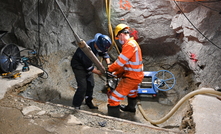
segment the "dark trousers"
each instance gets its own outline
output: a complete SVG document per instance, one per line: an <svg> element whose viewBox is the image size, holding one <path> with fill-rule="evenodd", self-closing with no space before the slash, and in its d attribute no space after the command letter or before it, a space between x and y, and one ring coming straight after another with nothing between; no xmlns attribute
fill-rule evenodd
<svg viewBox="0 0 221 134"><path fill-rule="evenodd" d="M73 102L72 103L74 107L80 107L86 95L89 98L87 99L92 99L94 84L94 78L93 73L89 73L84 70L73 69L73 73L74 72L77 83L77 89L73 98Z"/></svg>

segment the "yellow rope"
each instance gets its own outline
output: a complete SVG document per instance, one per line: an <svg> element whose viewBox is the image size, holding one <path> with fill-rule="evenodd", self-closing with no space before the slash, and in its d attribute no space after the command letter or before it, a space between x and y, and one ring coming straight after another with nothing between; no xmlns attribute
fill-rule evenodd
<svg viewBox="0 0 221 134"><path fill-rule="evenodd" d="M111 36L112 42L112 46L109 48L112 49L113 48L113 44L114 45L119 55L120 53L120 52L116 43L114 37L113 33L110 19L111 15L111 7L110 9L111 5L111 0L105 0L106 8L106 12L108 20L108 25L109 33Z"/></svg>

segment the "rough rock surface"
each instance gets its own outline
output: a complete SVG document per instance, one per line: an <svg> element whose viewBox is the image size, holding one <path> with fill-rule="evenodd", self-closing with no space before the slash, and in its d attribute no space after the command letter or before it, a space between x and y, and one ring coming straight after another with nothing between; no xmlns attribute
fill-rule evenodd
<svg viewBox="0 0 221 134"><path fill-rule="evenodd" d="M206 2L193 2L189 3L183 2L177 2L170 0L149 0L144 2L141 0L115 0L111 2L111 21L113 29L118 23L126 23L133 29L138 31L138 38L137 40L140 45L143 52L144 69L148 71L169 70L175 75L177 81L175 87L167 92L167 96L172 96L171 101L167 101L167 99L160 99L160 103L170 105L175 103L186 94L200 87L221 87L220 82L220 67L221 55L220 51L221 47L221 25L220 12L221 6L220 1ZM70 66L70 60L77 47L72 31L62 15L54 0L39 0L27 1L5 0L0 0L1 4L0 9L0 30L8 31L8 35L4 36L4 41L8 43L14 43L26 48L35 49L40 54L42 68L48 73L47 79L38 79L34 81L29 85L24 87L24 91L23 96L43 101L47 101L64 104L70 106L76 86L75 78ZM108 34L108 23L105 5L105 1L93 0L57 0L71 24L73 28L80 37L86 41L93 38L96 33ZM102 89L105 81L96 76L96 89ZM110 52L113 62L116 58L117 52L114 47ZM98 93L94 93L97 100L102 99Z"/></svg>
<svg viewBox="0 0 221 134"><path fill-rule="evenodd" d="M214 87L219 86L220 76L220 53L220 21L219 16L220 2L199 3L193 2L189 3L181 2L176 2L169 0L164 0L156 1L152 0L144 2L139 0L132 1L128 0L119 0L115 1L111 1L111 24L113 28L120 23L128 24L131 28L137 30L139 39L137 39L143 51L144 69L148 71L169 70L177 77L177 83L174 89L179 91L179 98L198 87ZM0 19L0 30L4 30L8 31L8 35L3 38L8 43L12 42L24 47L34 49L42 55L43 67L48 73L50 77L42 83L41 88L43 85L45 90L54 90L65 94L63 90L73 91L76 86L74 77L71 68L69 67L70 59L77 47L74 43L75 39L71 30L54 0L16 1L12 1L1 0L0 15L5 19ZM100 32L104 34L108 34L108 23L105 5L105 2L82 0L84 1L57 0L68 19L74 30L80 37L86 41L93 38L96 32ZM117 53L115 47L109 52L112 56L112 61L116 59ZM196 63L191 54L195 55ZM101 87L100 82L96 86ZM208 38L212 43L205 38Z"/></svg>

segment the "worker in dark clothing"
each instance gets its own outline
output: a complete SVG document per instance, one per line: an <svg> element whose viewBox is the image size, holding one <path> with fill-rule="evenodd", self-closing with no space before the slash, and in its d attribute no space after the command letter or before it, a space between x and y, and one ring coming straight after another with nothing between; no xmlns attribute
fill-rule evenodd
<svg viewBox="0 0 221 134"><path fill-rule="evenodd" d="M85 54L79 47L74 54L71 61L71 65L77 82L77 89L73 98L72 106L76 108L74 109L80 109L80 107L84 99L85 99L86 105L91 109L98 109L92 102L93 97L94 79L93 73L100 75L103 73L95 67L94 67L93 63ZM94 39L88 41L87 44L91 49L94 54L94 55L103 57L108 65L109 63L110 65L110 58L107 52L109 47L111 46L111 39L106 35L100 34L102 33L97 33Z"/></svg>

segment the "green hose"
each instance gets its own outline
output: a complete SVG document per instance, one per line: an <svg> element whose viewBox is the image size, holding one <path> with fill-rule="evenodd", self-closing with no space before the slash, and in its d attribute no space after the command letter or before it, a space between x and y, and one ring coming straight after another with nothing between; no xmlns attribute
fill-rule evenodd
<svg viewBox="0 0 221 134"><path fill-rule="evenodd" d="M183 97L172 109L169 113L162 118L158 120L152 120L146 116L144 111L142 107L141 108L141 104L139 101L137 105L138 105L138 109L139 109L144 118L152 124L160 124L164 122L170 118L177 110L185 101L196 95L201 94L210 94L216 96L214 95L218 95L221 96L221 92L209 89L205 89L201 90L198 90L191 92Z"/></svg>

